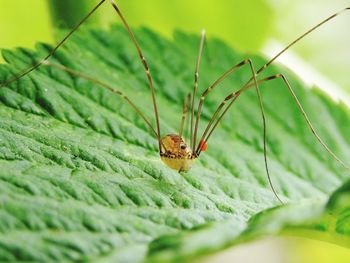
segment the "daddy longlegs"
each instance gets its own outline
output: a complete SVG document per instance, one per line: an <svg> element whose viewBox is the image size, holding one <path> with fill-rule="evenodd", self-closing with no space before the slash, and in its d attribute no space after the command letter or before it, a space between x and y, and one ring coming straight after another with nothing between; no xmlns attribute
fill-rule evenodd
<svg viewBox="0 0 350 263"><path fill-rule="evenodd" d="M59 64L55 64L48 61L54 54L79 27L103 4L107 0L101 0L44 58L37 62L0 84L0 88L8 85L20 79L43 65L50 66L68 73L72 75L80 77L99 85L122 97L131 107L145 122L157 139L160 158L167 166L180 172L187 172L192 166L194 162L207 147L207 143L212 134L224 116L232 105L243 92L253 87L255 88L259 102L262 117L263 127L263 148L265 167L269 184L276 198L282 203L272 183L268 167L266 137L267 132L264 109L259 89L259 84L265 82L278 79L282 80L284 85L289 91L293 99L297 105L310 130L317 140L328 153L335 160L348 170L350 169L327 145L321 138L316 131L299 101L286 76L282 74L277 74L258 80L258 76L265 70L280 56L286 51L306 36L324 24L350 9L349 7L328 17L307 31L292 42L256 71L251 60L246 59L235 65L225 72L206 89L201 94L196 113L195 112L195 100L198 89L199 71L205 40L205 31L202 31L197 58L195 66L194 81L193 91L188 94L185 100L181 121L180 129L178 134L169 134L161 137L160 125L156 100L152 77L147 62L135 37L127 21L114 0L109 1L111 5L121 20L136 49L146 74L149 88L150 88L156 124L156 129L142 112L125 94L109 85L85 74ZM206 96L217 87L217 85L230 75L243 66L248 66L252 75L243 87L236 91L229 93L220 104L210 119L208 124L199 141L197 139L199 123L202 109ZM190 113L190 144L186 143L182 135L186 117Z"/></svg>

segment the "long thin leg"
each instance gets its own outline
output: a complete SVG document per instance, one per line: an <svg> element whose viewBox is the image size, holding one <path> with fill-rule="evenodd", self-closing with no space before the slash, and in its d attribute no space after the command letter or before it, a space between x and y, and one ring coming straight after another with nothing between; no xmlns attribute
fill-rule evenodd
<svg viewBox="0 0 350 263"><path fill-rule="evenodd" d="M147 118L137 106L122 92L113 88L113 87L97 79L90 77L90 76L72 69L62 65L53 63L49 61L44 61L42 64L46 66L50 66L60 70L68 73L74 76L80 77L82 78L90 81L97 84L118 95L126 101L131 107L145 122L152 132L156 135L157 135L157 133L150 122Z"/></svg>
<svg viewBox="0 0 350 263"><path fill-rule="evenodd" d="M297 43L302 39L320 27L324 24L345 12L350 10L350 6L330 16L319 23L293 41L278 53L271 59L266 63L256 72L256 76L257 76L270 66L276 59ZM232 94L231 94L225 99L225 103L236 96L240 94L238 92L236 95ZM252 76L244 87L248 87L254 86L249 84L255 79ZM220 111L221 109L224 105L220 105L217 111ZM214 113L215 117L217 114Z"/></svg>
<svg viewBox="0 0 350 263"><path fill-rule="evenodd" d="M250 68L252 68L252 63L250 59L247 59L237 64L231 68L222 75L207 88L201 95L197 111L195 127L193 136L194 138L194 142L192 150L194 154L196 148L196 143L198 128L199 121L202 107L206 96L220 83L231 74L241 67L245 65L250 65ZM253 76L252 79L254 79L255 71ZM207 127L208 130L210 127L209 125L209 128ZM202 142L202 140L199 141ZM216 117L215 113L214 114Z"/></svg>
<svg viewBox="0 0 350 263"><path fill-rule="evenodd" d="M234 102L243 91L252 86L256 84L256 77L266 69L280 56L284 53L290 48L312 32L324 24L345 12L350 10L350 6L338 12L325 19L315 26L303 34L293 41L278 53L271 59L260 68L257 72L246 84L242 89L236 92L229 94L219 106L212 117L200 141L207 142L212 133L220 122L222 118ZM282 77L304 117L309 127L316 138L332 157L344 167L350 171L350 168L339 158L335 155L323 141L316 132L296 96L287 79L283 75L279 74L275 76ZM268 177L269 183L273 191L277 198L281 201L275 191L273 187L269 173L267 161L266 148L266 125L263 106L259 92L258 87L257 89L260 106L263 119L264 127L264 154L265 166ZM219 113L225 105L230 99L231 101L224 111L220 116L207 136L205 137L213 122ZM201 151L201 150L199 144L196 151L199 156ZM274 78L267 78L257 82L267 81ZM255 84L250 84L254 79Z"/></svg>
<svg viewBox="0 0 350 263"><path fill-rule="evenodd" d="M271 178L269 168L267 156L267 127L266 123L265 112L259 88L256 77L255 71L252 64L251 64L251 68L254 80L254 85L257 95L259 103L260 110L262 118L263 126L263 151L264 159L265 169L270 187L272 190L277 199L279 200L282 205L284 201L281 200L274 187Z"/></svg>
<svg viewBox="0 0 350 263"><path fill-rule="evenodd" d="M205 30L202 30L200 42L198 52L195 68L194 79L194 85L192 101L191 108L191 113L190 132L190 145L191 149L194 149L195 145L195 141L193 140L193 136L194 116L194 109L195 99L198 87L199 72L199 68L201 60L203 49L204 46L206 33Z"/></svg>
<svg viewBox="0 0 350 263"><path fill-rule="evenodd" d="M346 12L346 11L350 11L350 7L348 7L330 16L319 23L313 27L297 38L289 44L279 52L272 58L267 62L258 70L256 74L258 75L268 68L275 60L283 54L289 49L301 40L314 31L326 23L332 20L338 16ZM249 83L253 80L252 78L247 82Z"/></svg>
<svg viewBox="0 0 350 263"><path fill-rule="evenodd" d="M282 74L276 74L258 81L258 83L269 81L274 79L281 78L291 94L293 99L297 105L311 131L317 140L323 147L332 157L335 160L345 168L350 170L350 167L345 164L327 145L321 138L316 131L308 117L305 111L299 101L295 93L286 77ZM232 100L227 106L223 112L216 121L215 124L205 139L207 141L221 120L233 103L238 97L241 94L246 90L254 86L254 84L248 84L239 90L233 93L226 97L224 101Z"/></svg>
<svg viewBox="0 0 350 263"><path fill-rule="evenodd" d="M186 99L184 103L182 116L181 121L179 133L179 136L180 140L179 138L178 153L180 150L180 144L182 135L185 122L186 117L188 110L188 106L190 102L191 98L191 93L189 93L186 97Z"/></svg>
<svg viewBox="0 0 350 263"><path fill-rule="evenodd" d="M44 58L27 68L23 70L22 71L11 78L0 84L0 88L1 88L10 84L11 83L20 79L39 67L53 55L65 42L89 17L106 1L102 0L81 20L58 44L50 51L49 55L48 53Z"/></svg>
<svg viewBox="0 0 350 263"><path fill-rule="evenodd" d="M159 153L161 153L161 148L160 129L159 118L157 105L153 83L150 71L146 60L142 53L141 49L131 29L119 8L118 7L114 0L110 0L110 2L113 7L122 21L131 39L135 46L143 66L145 70L151 92L152 99L154 110L156 122L157 132L157 136L159 148Z"/></svg>
<svg viewBox="0 0 350 263"><path fill-rule="evenodd" d="M297 43L302 39L320 27L324 24L345 12L350 10L350 6L330 16L319 23L293 41L277 54L260 68L257 72L255 76L257 76L270 66L276 59L284 53L290 48ZM223 102L218 108L211 119L208 125L207 129L211 127L210 126L217 115L228 101L232 99L233 101L229 104L228 109L230 106L236 98L238 96L239 96L242 91L238 91L236 92L231 94L227 96ZM247 83L243 88L244 90L248 87L254 86L254 84L250 84L254 79L254 77L251 77ZM205 134L208 132L206 129ZM260 83L260 81L257 82ZM201 138L204 139L204 137Z"/></svg>
<svg viewBox="0 0 350 263"><path fill-rule="evenodd" d="M258 81L257 81L254 67L250 59L247 60L248 65L249 64L252 75L254 82L251 86L254 86L256 90L260 108L262 116L263 128L263 140L264 158L265 168L267 175L268 181L271 189L278 200L283 204L283 202L278 195L272 183L268 165L267 155L266 134L267 136L266 121L265 114L260 92L258 85ZM225 105L228 100L232 99L231 104L235 101L239 95L243 90L240 92L232 93L232 97L228 95L220 105L218 109L214 114L204 133L201 138L200 142L197 147L196 153L199 157L202 149L202 142L206 143L211 134L213 130L211 130L207 138L205 137L209 130L212 123L215 119L221 108ZM211 91L210 86L203 94L205 95ZM213 129L218 125L216 123ZM222 77L226 77L225 73ZM220 77L219 79L216 81L220 81ZM202 103L205 100L201 100ZM198 111L200 113L200 107ZM225 113L226 111L229 109L225 109ZM230 74L229 71L226 73Z"/></svg>

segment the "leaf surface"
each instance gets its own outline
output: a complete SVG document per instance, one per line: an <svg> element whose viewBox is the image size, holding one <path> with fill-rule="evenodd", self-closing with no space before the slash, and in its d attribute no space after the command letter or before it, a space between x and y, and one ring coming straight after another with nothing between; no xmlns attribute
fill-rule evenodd
<svg viewBox="0 0 350 263"><path fill-rule="evenodd" d="M54 68L43 66L30 75L0 90L0 260L67 261L91 260L95 262L149 262L186 260L261 236L282 233L293 233L350 246L350 210L349 183L344 184L349 177L349 173L332 160L314 138L283 83L277 80L261 85L268 125L268 157L273 181L278 193L287 204L281 207L268 186L264 167L262 145L262 123L255 91L249 90L239 98L210 140L206 151L188 173L179 173L164 166L157 153L157 142L152 133L139 117L120 97L87 80L73 76ZM107 83L128 95L152 121L154 116L145 74L132 44L123 29L114 26L110 31L86 29L74 35L64 48L60 49L52 60ZM194 65L199 37L176 32L172 40L166 39L147 29L139 29L136 33L153 74L159 106L162 135L178 132L183 102L187 93L192 90ZM345 106L332 101L316 89L308 88L284 68L275 66L266 71L266 75L285 72L316 128L329 147L345 161L349 159L349 111ZM200 87L201 92L230 67L248 57L252 59L256 68L263 65L264 58L236 52L219 40L209 38L201 68ZM231 92L240 88L249 78L249 68L243 68L222 83L206 99L200 126L201 132L221 100ZM9 64L0 66L0 79L4 80L46 54L51 47L41 44L34 53L28 50L3 51L4 58Z"/></svg>

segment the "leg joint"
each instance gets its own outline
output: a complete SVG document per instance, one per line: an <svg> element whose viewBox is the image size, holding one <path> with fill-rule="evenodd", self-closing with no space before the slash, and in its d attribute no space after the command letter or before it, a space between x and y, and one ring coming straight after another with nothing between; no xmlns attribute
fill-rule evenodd
<svg viewBox="0 0 350 263"><path fill-rule="evenodd" d="M248 64L252 65L252 60L249 58L244 60L244 64Z"/></svg>

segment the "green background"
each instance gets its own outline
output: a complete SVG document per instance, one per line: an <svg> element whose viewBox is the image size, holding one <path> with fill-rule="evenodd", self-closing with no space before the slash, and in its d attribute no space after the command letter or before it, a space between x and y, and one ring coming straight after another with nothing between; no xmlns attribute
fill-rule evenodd
<svg viewBox="0 0 350 263"><path fill-rule="evenodd" d="M248 1L240 0L224 0L216 1L184 0L170 1L154 0L148 1L131 0L118 2L132 26L145 25L169 37L172 35L172 31L176 28L191 32L199 32L202 27L206 29L209 36L218 36L240 50L259 51L266 41L273 39L284 45L322 19L348 6L349 2L345 0L326 1L320 0L297 0L293 1L259 0ZM74 1L70 0L31 0L21 1L1 0L0 21L2 25L0 29L0 47L32 46L38 41L54 43L54 26L66 24L70 25L85 14L97 1L93 0ZM350 36L347 32L350 21L349 14L338 18L293 48L295 52L323 75L349 92L350 86L346 76L350 67L350 53L348 47ZM96 25L106 26L111 23L120 22L109 6L105 5L94 17L91 22Z"/></svg>

